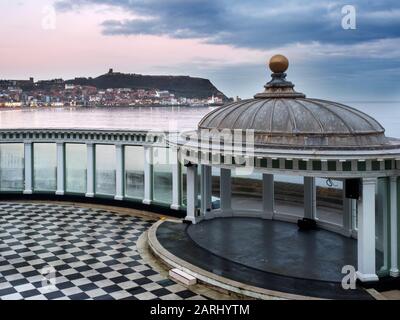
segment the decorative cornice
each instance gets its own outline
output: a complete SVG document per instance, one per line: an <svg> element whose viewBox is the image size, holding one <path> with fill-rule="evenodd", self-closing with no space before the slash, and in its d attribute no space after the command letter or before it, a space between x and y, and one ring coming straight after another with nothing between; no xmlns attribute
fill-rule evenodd
<svg viewBox="0 0 400 320"><path fill-rule="evenodd" d="M21 129L0 129L0 143L19 142L49 142L60 143L64 142L79 143L90 143L113 144L129 144L142 145L165 144L166 135L170 132L142 131L110 130L92 129L39 129L23 128Z"/></svg>

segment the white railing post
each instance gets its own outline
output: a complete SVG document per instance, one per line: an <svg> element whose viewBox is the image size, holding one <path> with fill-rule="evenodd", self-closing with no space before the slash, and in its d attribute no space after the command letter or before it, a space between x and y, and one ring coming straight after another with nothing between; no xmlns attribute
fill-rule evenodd
<svg viewBox="0 0 400 320"><path fill-rule="evenodd" d="M198 204L198 178L197 165L192 164L187 167L187 214L185 220L192 222L194 225L202 219L199 215Z"/></svg>
<svg viewBox="0 0 400 320"><path fill-rule="evenodd" d="M171 209L175 210L179 210L181 207L182 196L181 175L181 164L179 160L179 150L177 149L172 149L171 155L172 154L173 155L172 164L172 200Z"/></svg>
<svg viewBox="0 0 400 320"><path fill-rule="evenodd" d="M152 147L148 146L144 146L144 196L143 203L149 205L152 203L153 197L153 167L152 162L153 164L153 158Z"/></svg>
<svg viewBox="0 0 400 320"><path fill-rule="evenodd" d="M65 191L65 144L63 143L57 143L57 186L56 195L64 195Z"/></svg>
<svg viewBox="0 0 400 320"><path fill-rule="evenodd" d="M25 142L24 145L24 189L23 194L32 194L33 192L33 143L31 142Z"/></svg>
<svg viewBox="0 0 400 320"><path fill-rule="evenodd" d="M316 219L316 189L315 178L313 177L304 177L304 218L312 219Z"/></svg>
<svg viewBox="0 0 400 320"><path fill-rule="evenodd" d="M397 196L398 192L397 187L397 176L391 176L390 179L390 210L391 242L391 262L390 275L393 277L399 277L398 260L398 211L397 200L398 202Z"/></svg>
<svg viewBox="0 0 400 320"><path fill-rule="evenodd" d="M85 196L88 197L94 197L95 191L95 144L91 143L88 143L87 146L87 191Z"/></svg>
<svg viewBox="0 0 400 320"><path fill-rule="evenodd" d="M116 156L116 194L114 198L116 200L123 200L124 196L124 146L122 145L117 145L115 146Z"/></svg>
<svg viewBox="0 0 400 320"><path fill-rule="evenodd" d="M376 178L362 178L362 198L359 202L358 211L358 266L357 277L362 281L375 281L379 280L376 274L376 265L375 224L375 199L377 180Z"/></svg>

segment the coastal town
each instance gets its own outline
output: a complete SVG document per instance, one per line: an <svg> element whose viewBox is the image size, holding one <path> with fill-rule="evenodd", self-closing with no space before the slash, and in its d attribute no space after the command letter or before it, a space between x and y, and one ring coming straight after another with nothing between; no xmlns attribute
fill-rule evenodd
<svg viewBox="0 0 400 320"><path fill-rule="evenodd" d="M199 94L191 94L184 96L185 93L176 94L168 90L156 87L157 81L150 82L154 86L141 87L115 87L114 83L118 86L118 80L126 75L115 72L111 69L104 77L109 81L111 87L99 87L91 84L91 78L76 78L75 80L65 81L63 79L43 80L35 82L33 77L26 80L0 80L0 107L12 108L27 107L94 107L101 106L105 107L138 106L217 106L221 105L226 101L226 97L218 91ZM139 77L142 78L142 75L129 75L130 79ZM128 80L120 84L131 84Z"/></svg>

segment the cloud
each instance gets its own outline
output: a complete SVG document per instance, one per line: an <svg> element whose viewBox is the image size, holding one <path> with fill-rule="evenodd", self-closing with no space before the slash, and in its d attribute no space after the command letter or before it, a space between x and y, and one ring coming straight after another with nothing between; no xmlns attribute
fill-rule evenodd
<svg viewBox="0 0 400 320"><path fill-rule="evenodd" d="M357 10L357 30L344 30L341 26L342 13L341 9L348 1L302 1L288 0L284 1L272 0L249 0L245 2L236 0L102 0L59 0L56 7L61 10L69 10L83 6L106 5L121 8L135 15L133 19L112 19L102 22L103 33L109 35L154 35L182 39L197 39L214 44L226 44L238 47L264 49L296 42L314 42L336 44L343 44L356 43L387 38L395 38L400 37L400 2L389 0L376 2L359 0L351 1Z"/></svg>
<svg viewBox="0 0 400 320"><path fill-rule="evenodd" d="M290 80L294 82L298 88L311 96L339 99L381 99L385 100L399 98L400 85L397 80L400 75L400 2L396 0L369 1L361 0L334 0L330 1L298 0L155 0L57 0L56 6L59 11L79 11L83 7L91 9L101 7L118 9L126 14L121 18L107 17L101 22L102 33L114 39L121 39L120 35L133 36L142 35L155 36L154 41L168 41L173 45L169 38L195 40L196 46L190 45L184 50L191 50L195 53L189 62L178 55L176 61L166 63L156 60L153 65L156 70L161 70L165 73L188 73L213 79L219 88L232 97L237 94L244 97L249 97L258 92L269 78L269 73L264 66L266 58L276 53L283 53L290 58L291 66L289 72ZM349 3L356 6L357 30L344 30L341 26L342 15L341 8ZM198 45L207 46L207 54L199 49ZM229 55L224 54L226 49L231 50Z"/></svg>

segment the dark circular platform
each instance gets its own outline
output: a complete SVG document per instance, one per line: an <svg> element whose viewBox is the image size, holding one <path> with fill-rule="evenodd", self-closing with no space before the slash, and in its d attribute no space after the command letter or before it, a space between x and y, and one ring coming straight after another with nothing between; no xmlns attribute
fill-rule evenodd
<svg viewBox="0 0 400 320"><path fill-rule="evenodd" d="M232 219L218 219L206 221L196 225L191 225L187 231L191 239L199 246L221 257L259 270L287 276L316 280L341 282L343 275L341 271L343 266L348 265L357 266L357 241L326 230L319 230L299 231L297 225L285 222L245 218L234 218Z"/></svg>
<svg viewBox="0 0 400 320"><path fill-rule="evenodd" d="M325 230L299 231L296 224L251 218L222 218L206 221L193 225L166 221L159 225L156 232L156 236L161 246L175 256L194 266L217 275L249 285L265 289L305 296L332 299L373 299L361 286L354 290L344 290L341 285L342 276L341 271L344 265L357 265L357 241Z"/></svg>

